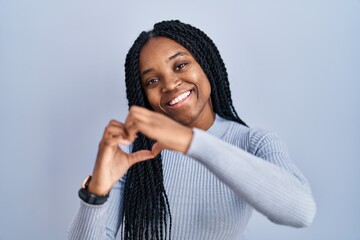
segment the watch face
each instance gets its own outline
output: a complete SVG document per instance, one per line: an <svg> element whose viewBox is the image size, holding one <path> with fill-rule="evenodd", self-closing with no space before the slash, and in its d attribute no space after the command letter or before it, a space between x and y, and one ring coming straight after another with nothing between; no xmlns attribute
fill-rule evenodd
<svg viewBox="0 0 360 240"><path fill-rule="evenodd" d="M90 175L86 177L83 182L81 188L83 188L87 189L88 186L91 180L92 176L91 177Z"/></svg>

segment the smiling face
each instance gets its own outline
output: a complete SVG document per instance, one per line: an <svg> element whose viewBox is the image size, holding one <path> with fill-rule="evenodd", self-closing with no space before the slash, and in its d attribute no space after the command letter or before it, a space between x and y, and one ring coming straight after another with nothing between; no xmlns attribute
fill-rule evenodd
<svg viewBox="0 0 360 240"><path fill-rule="evenodd" d="M210 95L211 89L208 78L190 52L181 45L171 39L163 37L153 37L145 44L141 50L139 58L139 68L141 79L141 83L151 107L157 112L162 113L182 124L203 129L208 129L214 121L215 114L212 107Z"/></svg>

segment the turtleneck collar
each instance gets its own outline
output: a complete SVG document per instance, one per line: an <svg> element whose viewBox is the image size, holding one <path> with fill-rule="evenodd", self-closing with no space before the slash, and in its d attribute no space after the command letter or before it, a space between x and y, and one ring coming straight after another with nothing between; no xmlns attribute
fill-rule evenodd
<svg viewBox="0 0 360 240"><path fill-rule="evenodd" d="M208 132L213 135L219 138L222 138L225 134L230 125L231 121L228 120L223 118L216 114L215 116L215 120L213 124L207 131Z"/></svg>

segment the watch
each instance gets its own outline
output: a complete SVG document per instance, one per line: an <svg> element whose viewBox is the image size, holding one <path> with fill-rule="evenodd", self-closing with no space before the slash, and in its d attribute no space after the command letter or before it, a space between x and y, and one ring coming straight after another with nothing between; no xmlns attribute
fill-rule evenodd
<svg viewBox="0 0 360 240"><path fill-rule="evenodd" d="M85 202L89 204L96 205L100 205L104 204L107 200L109 196L109 193L108 193L104 196L99 196L92 193L88 192L88 187L90 182L92 178L92 176L87 176L83 182L82 186L79 191L78 194L80 198L81 199Z"/></svg>

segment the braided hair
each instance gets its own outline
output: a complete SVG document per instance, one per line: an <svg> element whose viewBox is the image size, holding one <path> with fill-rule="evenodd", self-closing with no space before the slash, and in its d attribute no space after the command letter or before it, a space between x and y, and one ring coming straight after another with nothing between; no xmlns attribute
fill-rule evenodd
<svg viewBox="0 0 360 240"><path fill-rule="evenodd" d="M206 74L211 86L211 99L215 113L224 118L247 126L238 116L232 102L227 73L224 63L217 48L211 39L202 31L188 24L185 24L177 20L170 21L163 21L155 24L153 30L146 32L142 32L136 40L126 56L125 67L125 72L126 90L129 107L136 105L152 109L148 101L140 82L139 65L139 55L142 47L150 38L159 36L170 38L183 46L190 52ZM123 205L123 217L122 232L124 240L150 239L171 239L171 213L168 198L164 187L161 154L158 154L156 157L150 160L138 163L131 167L126 176ZM140 133L133 144L132 153L144 149L151 149L154 142Z"/></svg>

